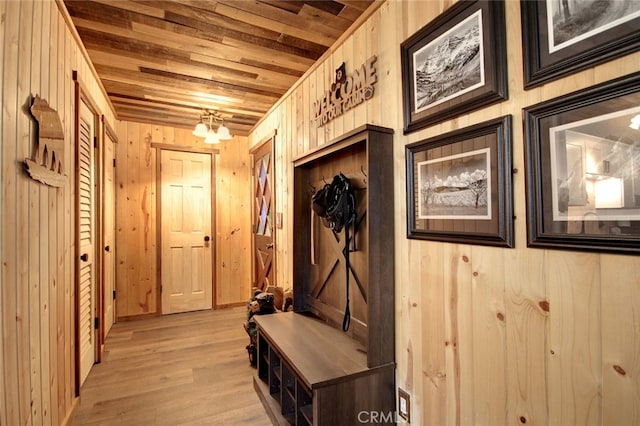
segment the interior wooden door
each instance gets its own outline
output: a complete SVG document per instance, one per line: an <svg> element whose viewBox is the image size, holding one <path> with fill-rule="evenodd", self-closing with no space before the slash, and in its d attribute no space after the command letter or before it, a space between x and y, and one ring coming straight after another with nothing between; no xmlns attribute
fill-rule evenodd
<svg viewBox="0 0 640 426"><path fill-rule="evenodd" d="M252 234L253 242L252 246L254 253L252 260L253 280L253 286L263 290L270 286L275 285L274 276L274 237L273 233L274 225L275 195L273 165L273 139L272 137L253 151L253 186L254 190L253 194L254 204L252 216L253 230Z"/></svg>
<svg viewBox="0 0 640 426"><path fill-rule="evenodd" d="M115 148L116 138L115 133L105 124L105 129L103 167L103 249L102 253L103 261L102 267L103 275L103 343L115 320L115 215L116 209L115 202Z"/></svg>
<svg viewBox="0 0 640 426"><path fill-rule="evenodd" d="M161 270L162 314L200 310L212 308L213 280L212 281L213 248L211 210L211 173L212 157L208 154L161 150Z"/></svg>
<svg viewBox="0 0 640 426"><path fill-rule="evenodd" d="M77 302L79 373L80 384L84 383L95 361L96 349L96 339L94 319L96 315L95 308L96 268L95 243L96 239L95 184L95 151L94 147L96 118L94 114L84 101L80 99L77 125L76 212L77 222L76 237L78 252L76 275L77 285Z"/></svg>

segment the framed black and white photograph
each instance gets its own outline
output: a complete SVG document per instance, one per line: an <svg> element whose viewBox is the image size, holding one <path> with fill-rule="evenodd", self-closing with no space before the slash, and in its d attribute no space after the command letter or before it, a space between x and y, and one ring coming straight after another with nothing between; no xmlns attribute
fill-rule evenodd
<svg viewBox="0 0 640 426"><path fill-rule="evenodd" d="M552 0L544 1L522 0L521 7L525 69L525 88L530 88L640 49L640 3L636 0Z"/></svg>
<svg viewBox="0 0 640 426"><path fill-rule="evenodd" d="M408 238L461 243L513 247L514 243L513 233L512 202L511 115L496 119L411 144L406 147Z"/></svg>
<svg viewBox="0 0 640 426"><path fill-rule="evenodd" d="M507 87L504 8L503 2L477 1L458 2L401 44L401 51L404 118L404 130L405 134L507 98Z"/></svg>
<svg viewBox="0 0 640 426"><path fill-rule="evenodd" d="M538 247L640 253L640 73L632 75L570 94L529 107L524 109L526 143L527 189L527 228L529 246Z"/></svg>
<svg viewBox="0 0 640 426"><path fill-rule="evenodd" d="M418 211L418 219L462 219L491 220L491 198L487 196L487 191L490 186L490 148L484 148L478 150L450 155L417 163L419 196Z"/></svg>

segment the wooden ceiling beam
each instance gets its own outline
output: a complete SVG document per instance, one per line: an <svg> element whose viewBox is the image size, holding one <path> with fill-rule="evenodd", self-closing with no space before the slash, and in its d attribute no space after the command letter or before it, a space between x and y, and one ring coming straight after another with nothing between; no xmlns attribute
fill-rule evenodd
<svg viewBox="0 0 640 426"><path fill-rule="evenodd" d="M213 91L195 90L189 87L171 86L161 83L147 82L143 85L138 82L124 78L108 77L102 77L106 89L109 94L117 94L132 95L141 98L152 96L167 98L167 95L178 97L182 94L186 94L195 99L200 99L204 103L226 105L234 105L238 107L250 107L255 109L259 109L265 106L274 104L273 98L256 95L249 97L242 95L236 95L227 91Z"/></svg>
<svg viewBox="0 0 640 426"><path fill-rule="evenodd" d="M161 19L164 19L164 9L153 6L155 5L143 4L134 1L122 0L118 0L117 8L121 9L139 14L150 16ZM101 4L108 7L113 7L113 0L93 0L93 3Z"/></svg>
<svg viewBox="0 0 640 426"><path fill-rule="evenodd" d="M178 102L171 98L162 99L158 98L152 98L148 97L143 99L121 95L113 95L111 98L114 104L147 105L157 105L163 108L181 113L183 115L189 115L193 114L194 117L201 115L202 111L213 108L203 107L201 103L189 102L190 101ZM225 116L233 116L237 118L243 118L248 122L264 116L265 109L253 111L250 109L241 109L225 106L223 107L216 107L215 109Z"/></svg>
<svg viewBox="0 0 640 426"><path fill-rule="evenodd" d="M201 110L195 118L192 117L174 113L172 111L163 109L153 105L144 105L118 104L119 111L128 114L138 114L142 116L149 116L153 115L164 119L174 121L174 122L181 121L194 127L199 121ZM239 118L231 116L223 117L225 124L231 127L249 126L253 124L255 120L248 120L245 118Z"/></svg>
<svg viewBox="0 0 640 426"><path fill-rule="evenodd" d="M251 15L269 19L274 22L286 25L285 30L289 31L294 28L314 34L315 40L321 40L325 38L331 43L343 33L327 25L327 22L317 20L305 19L298 14L295 14L270 5L265 3L225 0L219 1L216 7L216 12L227 8L231 8L243 11ZM248 16L246 20L251 19ZM327 47L332 45L328 43Z"/></svg>
<svg viewBox="0 0 640 426"><path fill-rule="evenodd" d="M332 44L334 37L323 33L314 33L314 31L306 28L293 27L289 25L292 20L296 20L298 14L291 14L288 21L284 18L284 22L272 19L252 12L246 8L240 7L243 2L230 2L228 3L218 3L216 6L216 12L228 18L249 23L260 28L269 29L288 36L316 43L326 48Z"/></svg>
<svg viewBox="0 0 640 426"><path fill-rule="evenodd" d="M172 34L169 40L165 40L168 34L162 30L142 24L133 23L132 30L120 30L119 34L124 37L140 41L153 41L164 40L165 46L182 51L186 50L197 53L197 55L191 54L189 61L180 61L186 65L195 62L203 62L192 66L213 65L220 68L221 72L228 72L235 75L243 74L248 77L247 73L262 76L261 80L270 84L284 84L289 85L296 81L304 72L283 67L264 66L260 67L250 66L226 59L216 58L212 56L220 48L220 44L180 34ZM107 33L115 31L108 25L98 23L92 26L92 22L79 18L77 20L79 27L96 29ZM134 59L139 56L153 62L157 57L123 51L114 48L113 55L120 54ZM98 44L92 51L107 51ZM175 58L166 61L158 62L166 64L172 61L179 61L179 59ZM198 59L207 57L206 61Z"/></svg>
<svg viewBox="0 0 640 426"><path fill-rule="evenodd" d="M263 87L256 85L250 85L246 84L240 85L218 80L207 79L181 74L148 68L140 68L145 79L150 75L162 78L166 81L175 81L177 85L192 84L198 87L208 89L212 87L239 93L247 93L253 95L263 95L263 96L280 98L286 90L277 89L272 86L268 87Z"/></svg>
<svg viewBox="0 0 640 426"><path fill-rule="evenodd" d="M334 0L336 1L343 4L348 7L353 8L362 12L366 11L371 4L372 3L371 1L357 0Z"/></svg>
<svg viewBox="0 0 640 426"><path fill-rule="evenodd" d="M220 68L206 64L190 65L181 62L169 61L165 63L159 63L152 58L148 59L134 55L124 58L112 52L98 51L91 49L89 53L95 66L110 67L117 69L144 73L146 69L153 73L169 73L196 79L202 82L231 82L238 87L246 87L252 90L264 91L283 94L295 81L291 78L282 77L276 81L263 78L257 75L245 74L251 77L245 77L238 71L232 74L216 71ZM140 76L141 80L146 77Z"/></svg>
<svg viewBox="0 0 640 426"><path fill-rule="evenodd" d="M146 115L142 115L137 111L123 111L120 119L124 121L138 122L177 128L193 129L195 125L193 121L169 119L170 118L163 118L153 114ZM247 136L251 128L250 126L242 125L230 125L228 127L233 136Z"/></svg>
<svg viewBox="0 0 640 426"><path fill-rule="evenodd" d="M143 105L121 104L117 104L121 112L129 114L134 113L142 116L147 115L153 115L166 120L177 121L181 121L194 127L199 120L199 115L194 119L187 119L184 115L172 113L173 111L159 108L155 105ZM223 116L222 117L225 123L229 127L251 126L256 120L249 120L245 118L232 116Z"/></svg>
<svg viewBox="0 0 640 426"><path fill-rule="evenodd" d="M201 94L201 95L190 93L185 95L170 93L171 97L167 97L163 92L156 92L149 94L145 94L144 99L160 101L170 101L181 104L192 104L202 109L215 109L226 110L236 112L240 111L247 116L257 116L261 117L271 106L267 103L250 101L226 100L214 95Z"/></svg>
<svg viewBox="0 0 640 426"><path fill-rule="evenodd" d="M102 51L90 49L88 51L94 64L109 65L122 69L134 71L139 71L141 67L153 68L168 71L172 70L179 73L190 75L197 77L214 79L219 78L232 78L237 81L257 82L259 75L230 69L221 72L217 72L218 67L212 66L208 64L198 64L191 61L185 63L169 60L165 61L152 57L143 57L139 55L132 55L126 56L108 51ZM281 83L282 87L287 84Z"/></svg>
<svg viewBox="0 0 640 426"><path fill-rule="evenodd" d="M95 67L105 81L114 81L149 88L166 89L171 88L178 91L183 90L188 90L194 92L199 92L217 94L231 98L235 97L242 99L249 95L254 99L268 102L272 102L282 97L278 93L259 90L238 86L222 82L212 81L202 82L195 80L174 75L149 72L143 74L139 73L131 73L117 68L100 65Z"/></svg>
<svg viewBox="0 0 640 426"><path fill-rule="evenodd" d="M316 7L316 3L319 5L324 2L312 2L310 3L305 3L297 15L306 20L325 22L327 26L339 31L341 34L349 28L353 22L343 17L335 15L331 13Z"/></svg>
<svg viewBox="0 0 640 426"><path fill-rule="evenodd" d="M343 33L361 20L367 5L376 0L119 0L60 0L65 6L94 69L119 119L191 128L205 108L219 111L236 131L248 133L304 75L328 54L328 48L344 37Z"/></svg>
<svg viewBox="0 0 640 426"><path fill-rule="evenodd" d="M335 16L340 16L340 13L345 9L345 5L337 1L329 0L307 0L303 2L304 6L310 6L316 9L318 9L331 14Z"/></svg>
<svg viewBox="0 0 640 426"><path fill-rule="evenodd" d="M216 12L217 3L212 3L208 9L195 8L181 3L151 0L142 3L153 4L161 4L165 10L165 20L177 24L198 29L199 30L219 34L223 36L251 42L257 45L283 51L305 57L316 59L322 55L326 47L313 40L296 37L290 37L289 43L283 43L280 32L276 31L272 28L263 28L238 19L231 19Z"/></svg>

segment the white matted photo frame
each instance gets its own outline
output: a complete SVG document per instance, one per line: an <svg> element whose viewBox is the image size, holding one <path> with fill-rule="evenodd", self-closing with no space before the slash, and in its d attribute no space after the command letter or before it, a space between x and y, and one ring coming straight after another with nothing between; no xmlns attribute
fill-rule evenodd
<svg viewBox="0 0 640 426"><path fill-rule="evenodd" d="M512 186L511 125L512 119L509 115L407 145L405 149L407 178L407 238L459 243L514 247Z"/></svg>
<svg viewBox="0 0 640 426"><path fill-rule="evenodd" d="M527 207L527 246L535 247L597 251L607 251L640 254L640 72L531 106L524 109Z"/></svg>
<svg viewBox="0 0 640 426"><path fill-rule="evenodd" d="M523 43L525 88L531 88L638 50L640 46L640 3L636 0L584 0L578 1L556 0L521 0L521 17L523 36Z"/></svg>
<svg viewBox="0 0 640 426"><path fill-rule="evenodd" d="M504 3L497 1L461 1L452 6L401 44L402 83L403 91L404 132L406 134L507 98L507 78Z"/></svg>

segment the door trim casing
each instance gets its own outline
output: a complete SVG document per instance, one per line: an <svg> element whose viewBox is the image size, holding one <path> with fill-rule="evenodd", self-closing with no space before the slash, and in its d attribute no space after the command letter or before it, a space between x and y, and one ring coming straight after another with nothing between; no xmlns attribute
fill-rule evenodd
<svg viewBox="0 0 640 426"><path fill-rule="evenodd" d="M107 167L112 167L111 163L106 159L107 143L117 144L119 141L115 131L106 119L103 113L100 120L101 122L101 148L100 152L101 174L101 194L100 194L102 206L100 214L102 216L100 234L101 232L101 244L97 251L100 253L101 259L104 259L104 248L106 236L104 213L105 208L107 208L105 200L106 188L106 181L105 176ZM99 357L100 362L104 351L104 345L106 338L105 324L106 322L106 313L105 308L107 297L113 298L113 294L105 294L105 267L103 261L100 273L100 277L101 285L99 289L100 301L98 306L100 319L98 340L97 341L100 346ZM115 237L117 202L115 194L115 170L113 173L114 185L113 192L113 213L114 237ZM116 251L115 242L114 240L111 255L114 263L113 280L113 292L117 287L115 268L115 259ZM112 320L114 324L117 317L114 299L112 301L113 316ZM113 159L115 162L115 148L114 146Z"/></svg>
<svg viewBox="0 0 640 426"><path fill-rule="evenodd" d="M156 247L156 316L162 316L162 271L161 264L162 258L161 215L161 204L162 200L161 195L161 151L166 150L211 155L211 238L214 239L216 234L216 170L215 163L216 155L221 152L217 149L211 149L199 147L184 146L161 143L151 142L150 147L156 149ZM217 257L217 244L214 242L212 252L212 309L216 309L216 299L217 277L216 271Z"/></svg>
<svg viewBox="0 0 640 426"><path fill-rule="evenodd" d="M251 173L252 181L250 198L253 204L255 193L255 175L254 177L255 153L269 142L271 142L272 176L271 182L275 189L275 147L277 132L275 128L272 133L265 137L249 149L249 153L251 156ZM254 281L256 273L255 245L255 227L256 225L255 210L252 206L251 219L251 271L252 289L255 283ZM276 227L274 225L273 240L272 266L273 272L273 285L277 285L276 266L277 256L275 232ZM277 213L276 192L277 191L273 190L272 206L274 214L274 220Z"/></svg>

